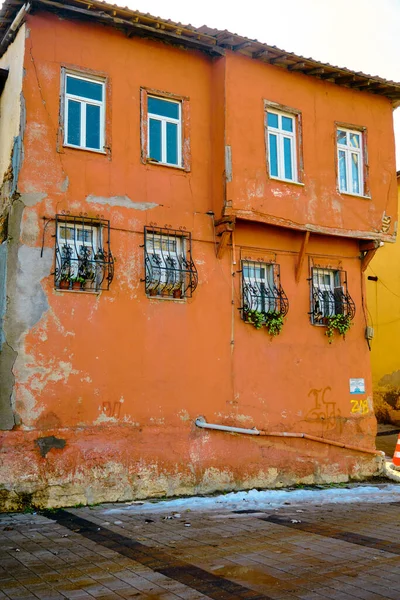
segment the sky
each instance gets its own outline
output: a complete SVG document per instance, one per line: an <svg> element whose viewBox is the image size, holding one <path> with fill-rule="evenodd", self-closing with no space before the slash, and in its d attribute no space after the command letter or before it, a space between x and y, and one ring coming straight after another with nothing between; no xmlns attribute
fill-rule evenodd
<svg viewBox="0 0 400 600"><path fill-rule="evenodd" d="M196 1L184 0L125 0L124 4L134 9L167 19L197 26L205 25L231 31L295 53L334 65L400 82L400 0L287 0L283 2L275 0L250 0L246 2L234 0L208 0ZM397 168L400 169L400 108L394 112ZM120 5L122 0L116 0Z"/></svg>

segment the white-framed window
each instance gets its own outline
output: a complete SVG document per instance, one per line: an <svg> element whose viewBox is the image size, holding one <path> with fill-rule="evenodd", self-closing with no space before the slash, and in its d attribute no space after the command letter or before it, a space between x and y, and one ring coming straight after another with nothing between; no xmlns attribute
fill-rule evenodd
<svg viewBox="0 0 400 600"><path fill-rule="evenodd" d="M275 305L274 290L275 286L274 279L274 266L270 264L246 261L242 263L242 273L244 294L251 297L251 310L255 310L259 312L266 313L275 310Z"/></svg>
<svg viewBox="0 0 400 600"><path fill-rule="evenodd" d="M344 314L353 319L355 312L355 306L347 288L347 274L344 270L327 268L313 267L311 271L311 322L316 325L326 325L329 317L340 314Z"/></svg>
<svg viewBox="0 0 400 600"><path fill-rule="evenodd" d="M178 298L190 298L197 286L198 280L197 271L192 258L191 247L191 234L185 231L165 228L145 228L145 241L144 245L145 255L145 291L148 296L164 296Z"/></svg>
<svg viewBox="0 0 400 600"><path fill-rule="evenodd" d="M250 311L256 311L265 315L269 313L278 313L285 317L289 308L289 303L280 281L280 268L279 264L250 260L243 260L241 264L242 280L242 314L245 321Z"/></svg>
<svg viewBox="0 0 400 600"><path fill-rule="evenodd" d="M55 289L108 289L113 277L113 259L110 247L110 224L108 220L77 217L61 215L56 215L55 272Z"/></svg>
<svg viewBox="0 0 400 600"><path fill-rule="evenodd" d="M296 131L297 119L296 115L268 108L266 112L267 128L267 137L268 155L269 173L270 177L297 182L298 180L297 158Z"/></svg>
<svg viewBox="0 0 400 600"><path fill-rule="evenodd" d="M91 78L73 73L65 72L64 109L64 145L83 149L99 151L103 152L105 144L105 82L99 79Z"/></svg>
<svg viewBox="0 0 400 600"><path fill-rule="evenodd" d="M363 155L363 135L361 131L354 130L338 127L337 130L337 150L338 172L338 182L340 192L343 192L358 195L363 195L364 189L363 172L364 168Z"/></svg>
<svg viewBox="0 0 400 600"><path fill-rule="evenodd" d="M181 102L165 98L148 95L147 100L148 130L148 159L163 164L182 167L182 109Z"/></svg>

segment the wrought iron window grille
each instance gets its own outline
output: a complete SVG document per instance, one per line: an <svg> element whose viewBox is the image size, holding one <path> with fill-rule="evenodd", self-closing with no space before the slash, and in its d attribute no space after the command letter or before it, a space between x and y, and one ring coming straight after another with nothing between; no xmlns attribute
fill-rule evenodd
<svg viewBox="0 0 400 600"><path fill-rule="evenodd" d="M347 271L318 268L313 267L311 270L311 276L309 279L311 290L311 310L309 314L311 322L316 325L326 325L330 316L341 314L346 315L352 320L356 311L355 304L350 295L347 288Z"/></svg>
<svg viewBox="0 0 400 600"><path fill-rule="evenodd" d="M55 239L55 265L54 280L56 289L71 289L97 292L103 290L108 290L114 274L114 262L110 246L110 221L102 219L60 214L55 217L56 228Z"/></svg>
<svg viewBox="0 0 400 600"><path fill-rule="evenodd" d="M277 314L284 316L288 313L289 307L289 301L282 287L280 279L280 265L273 263L265 263L257 261L243 261L240 273L242 274L242 306L240 309L242 313L242 317L246 322L249 311L255 311L265 314Z"/></svg>
<svg viewBox="0 0 400 600"><path fill-rule="evenodd" d="M187 298L191 297L198 284L198 274L192 256L191 234L183 230L157 227L144 227L145 280L145 292L149 296L180 298Z"/></svg>

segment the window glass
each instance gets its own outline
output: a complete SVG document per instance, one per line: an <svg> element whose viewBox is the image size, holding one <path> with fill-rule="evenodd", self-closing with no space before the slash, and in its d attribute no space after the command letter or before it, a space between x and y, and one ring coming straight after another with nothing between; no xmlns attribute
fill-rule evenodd
<svg viewBox="0 0 400 600"><path fill-rule="evenodd" d="M149 157L154 160L161 162L162 160L161 137L161 121L150 119L149 122Z"/></svg>
<svg viewBox="0 0 400 600"><path fill-rule="evenodd" d="M292 166L292 140L289 138L283 137L284 151L284 177L287 179L293 179Z"/></svg>
<svg viewBox="0 0 400 600"><path fill-rule="evenodd" d="M100 106L96 105L86 104L86 146L90 148L100 149Z"/></svg>
<svg viewBox="0 0 400 600"><path fill-rule="evenodd" d="M341 150L339 150L339 178L340 188L343 192L347 190L347 177L346 156L345 151Z"/></svg>
<svg viewBox="0 0 400 600"><path fill-rule="evenodd" d="M73 100L68 100L68 129L67 127L68 132L67 143L73 145L79 146L81 143L80 135L81 133L81 103Z"/></svg>
<svg viewBox="0 0 400 600"><path fill-rule="evenodd" d="M76 232L77 236L77 241L87 243L92 243L93 234L92 230L88 229L83 229L79 228Z"/></svg>
<svg viewBox="0 0 400 600"><path fill-rule="evenodd" d="M352 176L352 190L353 192L358 194L360 193L359 182L359 158L358 154L352 153L351 154Z"/></svg>
<svg viewBox="0 0 400 600"><path fill-rule="evenodd" d="M278 165L277 142L277 136L273 134L269 134L269 161L270 175L278 177Z"/></svg>
<svg viewBox="0 0 400 600"><path fill-rule="evenodd" d="M167 163L178 165L178 128L176 124L167 122L166 124L167 132Z"/></svg>
<svg viewBox="0 0 400 600"><path fill-rule="evenodd" d="M179 103L175 102L171 102L160 98L150 97L149 95L148 100L148 112L157 115L175 119L179 119Z"/></svg>
<svg viewBox="0 0 400 600"><path fill-rule="evenodd" d="M346 131L345 131L338 129L337 132L337 143L346 145L347 134Z"/></svg>
<svg viewBox="0 0 400 600"><path fill-rule="evenodd" d="M350 145L355 148L360 148L360 135L352 132L350 134Z"/></svg>
<svg viewBox="0 0 400 600"><path fill-rule="evenodd" d="M67 94L70 94L94 100L101 101L103 100L103 85L99 83L85 80L77 78L67 75L66 88Z"/></svg>
<svg viewBox="0 0 400 600"><path fill-rule="evenodd" d="M268 112L267 114L268 118L268 126L278 128L279 125L278 120L278 116L277 114Z"/></svg>
<svg viewBox="0 0 400 600"><path fill-rule="evenodd" d="M282 115L282 130L290 132L293 132L293 119Z"/></svg>

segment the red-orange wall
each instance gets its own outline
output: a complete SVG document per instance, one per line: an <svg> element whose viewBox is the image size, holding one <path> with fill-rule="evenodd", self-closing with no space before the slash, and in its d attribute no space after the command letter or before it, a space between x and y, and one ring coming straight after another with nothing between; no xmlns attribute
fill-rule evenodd
<svg viewBox="0 0 400 600"><path fill-rule="evenodd" d="M40 283L47 305L34 325L22 331L15 369L15 405L22 425L2 436L6 453L2 476L8 490L31 492L34 503L51 506L137 497L280 485L284 483L343 480L372 473L377 468L373 456L302 440L252 439L196 429L193 421L202 414L211 422L276 431L304 432L372 449L374 445L375 423L372 410L368 349L365 340L358 241L312 234L299 284L294 279L303 233L279 227L238 220L232 246L217 260L212 209L219 218L224 200L232 200L234 209L277 215L292 222L370 231L388 198L389 174L375 182L378 170L390 172L394 158L388 101L346 90L233 55L214 60L197 52L139 38L128 38L114 29L38 13L28 17L23 95L26 103L25 157L17 185L24 205L20 242L38 261L45 220L65 211L110 219L115 276L109 291L97 295L56 291L49 260L54 250L54 223L44 232L44 247L50 269ZM102 72L108 76L107 120L111 152L107 155L57 146L59 120L60 70L63 65ZM189 97L191 172L140 162L140 90L141 86ZM193 255L199 274L199 285L191 300L148 299L144 287L143 227L153 223L186 228L193 235ZM240 315L240 256L271 251L280 265L282 283L291 306L281 334L275 339L243 322ZM300 190L266 179L262 98L293 105L303 111L305 187ZM349 335L329 345L323 328L309 324L309 258L323 256L346 270L357 313ZM337 197L334 171L334 107L339 119L367 126L371 152L371 200ZM363 400L367 410L354 410L349 391L349 377L365 377L367 388ZM42 459L34 440L51 434L66 441L65 449L53 449ZM224 182L224 141L233 147L233 182ZM106 198L125 195L137 206L110 206ZM89 195L104 198L96 203L86 201ZM277 198L272 190L280 188L283 197ZM145 202L158 205L143 211ZM323 150L316 149L320 136Z"/></svg>

